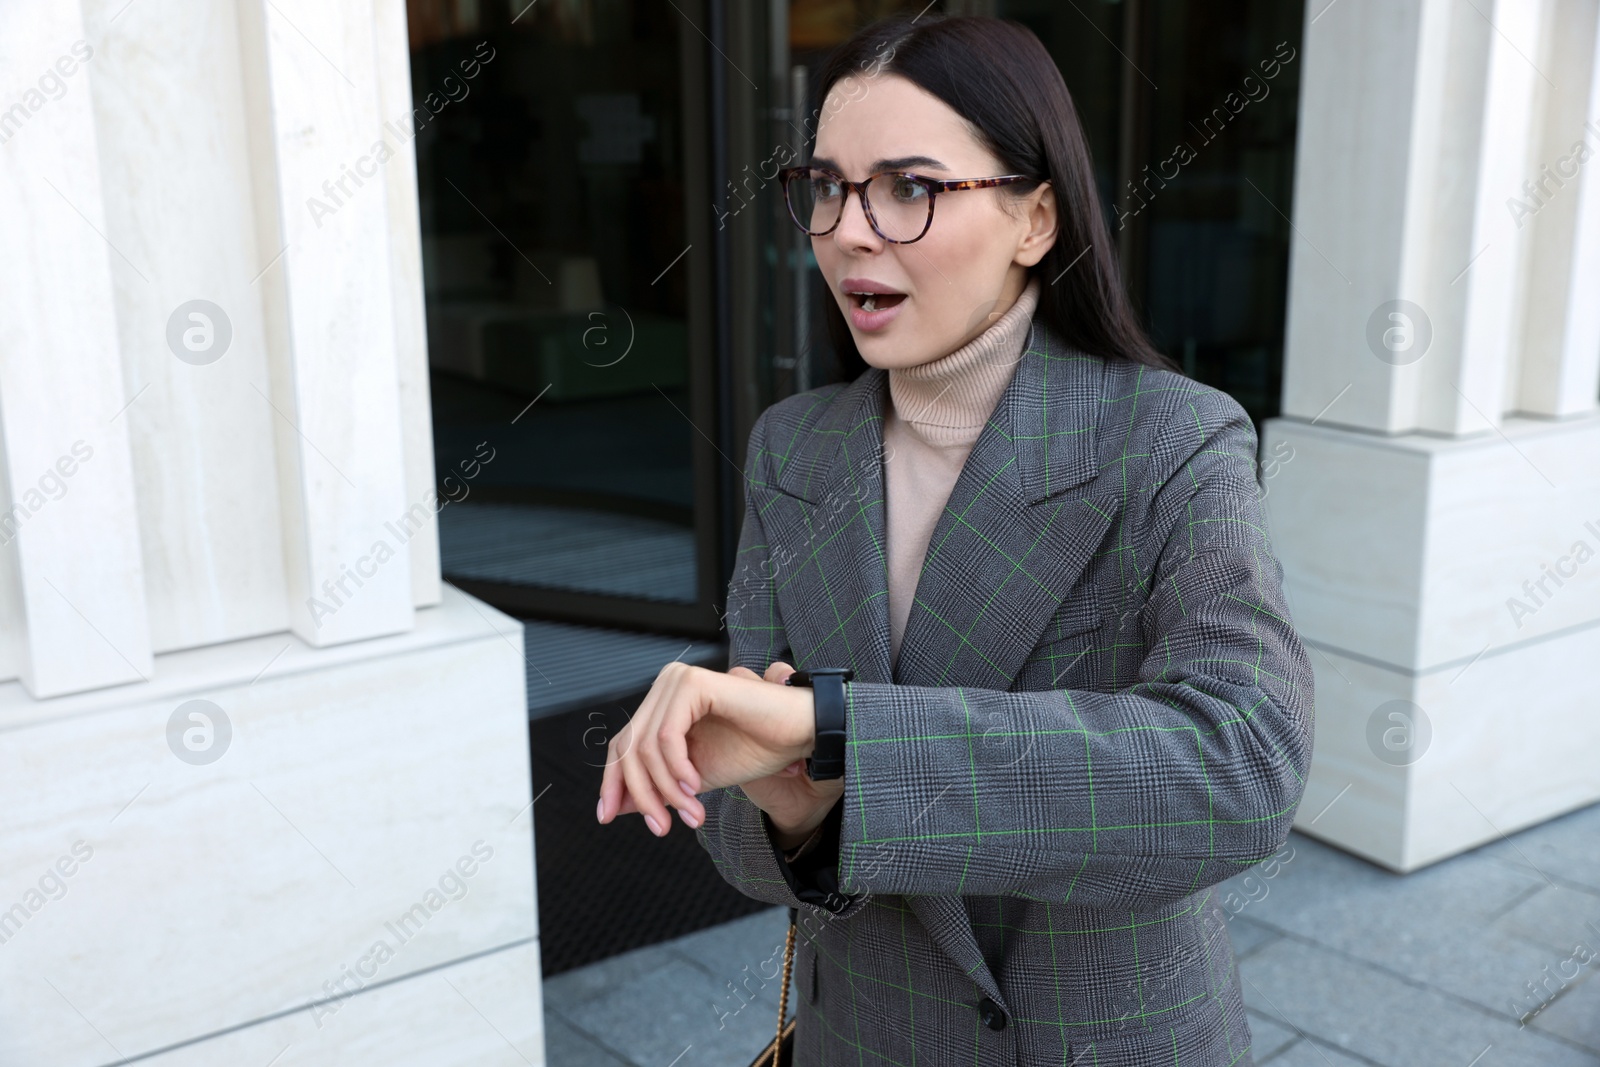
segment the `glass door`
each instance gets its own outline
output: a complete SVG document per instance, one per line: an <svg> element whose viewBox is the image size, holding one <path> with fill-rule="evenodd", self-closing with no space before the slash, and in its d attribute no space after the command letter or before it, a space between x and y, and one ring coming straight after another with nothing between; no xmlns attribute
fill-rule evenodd
<svg viewBox="0 0 1600 1067"><path fill-rule="evenodd" d="M445 579L514 614L707 635L717 630L720 489L715 473L727 434L718 417L719 368L709 305L714 263L708 181L707 4L598 0L537 4L524 0L409 0L411 60L437 472L442 565Z"/></svg>
<svg viewBox="0 0 1600 1067"><path fill-rule="evenodd" d="M1190 376L1230 393L1258 422L1279 412L1303 5L1272 0L1140 0L1071 4L1047 0L997 0L996 13L1030 26L1056 59L1084 121L1124 278L1157 347L1177 361Z"/></svg>

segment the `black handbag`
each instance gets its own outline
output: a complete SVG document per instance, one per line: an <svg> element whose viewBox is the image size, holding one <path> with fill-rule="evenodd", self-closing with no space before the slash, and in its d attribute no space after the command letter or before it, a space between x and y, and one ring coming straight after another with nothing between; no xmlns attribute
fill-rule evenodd
<svg viewBox="0 0 1600 1067"><path fill-rule="evenodd" d="M792 912L786 942L777 1031L774 1039L768 1043L752 1062L750 1067L793 1067L795 1030L797 1019L791 1018L785 1021L796 933L795 917Z"/></svg>

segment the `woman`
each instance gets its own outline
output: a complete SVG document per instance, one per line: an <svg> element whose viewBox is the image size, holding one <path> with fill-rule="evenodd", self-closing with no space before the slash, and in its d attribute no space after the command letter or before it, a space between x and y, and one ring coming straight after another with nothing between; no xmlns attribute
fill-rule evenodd
<svg viewBox="0 0 1600 1067"><path fill-rule="evenodd" d="M662 835L675 807L730 882L751 897L799 909L797 1063L1249 1065L1250 1034L1216 883L1269 857L1287 838L1312 752L1312 672L1291 623L1257 499L1255 430L1234 399L1184 377L1146 342L1120 286L1081 128L1058 70L1029 30L997 19L929 18L873 25L843 46L824 72L812 164L784 174L791 215L812 237L841 347L867 367L853 380L790 397L764 411L749 437L744 528L728 599L729 673L670 664L612 747L597 812L601 823L636 810ZM795 669L846 668L843 777L813 780L803 766L824 749L816 728L822 691L779 684Z"/></svg>

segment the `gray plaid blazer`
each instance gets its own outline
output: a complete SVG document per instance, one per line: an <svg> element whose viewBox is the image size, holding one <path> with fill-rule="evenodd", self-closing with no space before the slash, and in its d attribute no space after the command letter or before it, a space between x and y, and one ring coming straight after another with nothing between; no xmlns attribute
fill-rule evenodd
<svg viewBox="0 0 1600 1067"><path fill-rule="evenodd" d="M732 662L762 673L771 662L849 667L845 792L829 821L826 878L801 877L774 846L766 817L737 786L702 794L708 817L695 833L725 879L752 898L797 909L797 1064L1249 1066L1251 1037L1216 884L1271 856L1287 839L1312 754L1313 677L1306 650L1293 628L1259 504L1254 425L1232 397L1178 374L1071 350L1036 316L1017 370L971 450L930 540L898 659L891 670L887 601L882 420L889 393L884 369L784 399L761 414L748 440L745 518L725 614Z"/></svg>

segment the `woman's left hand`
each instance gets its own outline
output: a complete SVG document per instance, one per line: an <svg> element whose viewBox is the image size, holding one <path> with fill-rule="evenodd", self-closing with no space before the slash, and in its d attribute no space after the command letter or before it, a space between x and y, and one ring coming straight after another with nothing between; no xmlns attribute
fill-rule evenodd
<svg viewBox="0 0 1600 1067"><path fill-rule="evenodd" d="M633 718L611 739L596 817L604 825L617 815L638 810L657 837L667 834L672 821L666 806L677 807L688 826L699 826L706 815L695 794L739 784L773 774L811 753L816 742L812 690L782 685L674 662L664 666Z"/></svg>

